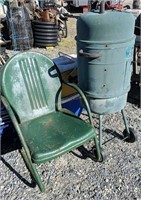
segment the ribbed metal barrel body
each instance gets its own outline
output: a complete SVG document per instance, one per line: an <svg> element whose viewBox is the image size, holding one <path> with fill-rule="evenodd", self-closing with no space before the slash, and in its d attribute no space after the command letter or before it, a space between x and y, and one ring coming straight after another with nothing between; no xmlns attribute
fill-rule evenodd
<svg viewBox="0 0 141 200"><path fill-rule="evenodd" d="M107 11L103 14L96 12L91 12L84 14L80 16L77 22L77 34L76 38L77 42L78 72L78 83L81 88L87 96L90 103L91 111L101 114L116 112L120 110L125 106L127 99L127 95L130 88L130 81L132 69L132 65L134 45L135 40L134 31L134 25L135 21L134 16L130 13L121 12L117 11Z"/></svg>

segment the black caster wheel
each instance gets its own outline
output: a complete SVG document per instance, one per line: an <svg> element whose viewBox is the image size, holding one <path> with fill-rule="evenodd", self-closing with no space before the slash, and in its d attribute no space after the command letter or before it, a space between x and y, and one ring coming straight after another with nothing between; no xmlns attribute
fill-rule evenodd
<svg viewBox="0 0 141 200"><path fill-rule="evenodd" d="M125 141L129 143L132 143L136 141L137 139L136 133L135 133L134 129L130 128L129 127L130 135L128 133L126 129L123 131L124 138L124 142Z"/></svg>

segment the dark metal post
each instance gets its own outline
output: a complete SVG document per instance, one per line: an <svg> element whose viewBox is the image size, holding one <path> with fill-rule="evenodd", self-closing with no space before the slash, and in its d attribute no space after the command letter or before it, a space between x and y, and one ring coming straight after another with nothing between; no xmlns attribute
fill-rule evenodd
<svg viewBox="0 0 141 200"><path fill-rule="evenodd" d="M139 9L140 7L140 0L133 0L133 4L132 5L133 9Z"/></svg>
<svg viewBox="0 0 141 200"><path fill-rule="evenodd" d="M100 6L100 12L101 14L105 12L105 2L106 1L102 0Z"/></svg>

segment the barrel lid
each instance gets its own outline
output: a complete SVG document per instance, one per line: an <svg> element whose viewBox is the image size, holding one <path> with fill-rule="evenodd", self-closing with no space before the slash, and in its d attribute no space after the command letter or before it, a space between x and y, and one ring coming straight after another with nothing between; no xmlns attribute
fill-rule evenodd
<svg viewBox="0 0 141 200"><path fill-rule="evenodd" d="M76 40L89 41L96 41L101 42L110 41L108 42L121 41L128 40L134 37L135 18L132 13L126 12L127 11L108 10L101 14L99 11L93 11L83 14L78 18L77 23L77 35Z"/></svg>

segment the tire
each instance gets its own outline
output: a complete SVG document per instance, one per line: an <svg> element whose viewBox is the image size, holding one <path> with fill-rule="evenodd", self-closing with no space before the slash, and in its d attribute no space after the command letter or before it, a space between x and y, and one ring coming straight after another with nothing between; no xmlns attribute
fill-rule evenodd
<svg viewBox="0 0 141 200"><path fill-rule="evenodd" d="M64 30L64 38L67 38L68 34L67 23L67 21L64 21L65 25Z"/></svg>
<svg viewBox="0 0 141 200"><path fill-rule="evenodd" d="M48 43L50 42L46 43L43 43L37 42L35 44L36 47L54 47L58 45L58 42L55 43L55 42L50 43L52 42Z"/></svg>
<svg viewBox="0 0 141 200"><path fill-rule="evenodd" d="M127 129L124 129L123 134L124 138L124 142L125 141L129 143L134 143L137 139L136 133L135 133L134 129L130 128L129 127L130 135L127 131Z"/></svg>
<svg viewBox="0 0 141 200"><path fill-rule="evenodd" d="M139 9L140 5L140 0L133 0L133 6L132 4L133 9Z"/></svg>
<svg viewBox="0 0 141 200"><path fill-rule="evenodd" d="M56 24L51 22L41 21L37 20L33 20L32 23L35 25L42 25L47 26L51 25L52 26L56 26Z"/></svg>
<svg viewBox="0 0 141 200"><path fill-rule="evenodd" d="M37 35L42 34L43 35L52 34L50 33L54 34L58 34L58 29L56 30L45 30L47 29L43 30L39 29L34 29L34 34L39 34Z"/></svg>
<svg viewBox="0 0 141 200"><path fill-rule="evenodd" d="M56 36L50 35L45 36L35 35L35 40L40 40L44 41L47 40L57 40L58 36L54 35Z"/></svg>
<svg viewBox="0 0 141 200"><path fill-rule="evenodd" d="M34 42L37 43L44 43L42 44L48 43L46 44L50 43L48 44L53 43L51 44L55 43L56 44L58 40L58 38L51 38L47 39L35 38Z"/></svg>
<svg viewBox="0 0 141 200"><path fill-rule="evenodd" d="M67 38L68 32L67 25L67 21L66 20L62 22L64 22L64 27L61 27L60 23L59 22L59 27L58 28L59 30L59 34L61 38Z"/></svg>
<svg viewBox="0 0 141 200"><path fill-rule="evenodd" d="M50 29L57 30L58 28L58 26L54 25L44 25L40 24L42 25L38 24L34 24L33 28L34 27L35 30L36 28L43 29Z"/></svg>
<svg viewBox="0 0 141 200"><path fill-rule="evenodd" d="M127 9L131 9L129 5L125 5L123 8Z"/></svg>
<svg viewBox="0 0 141 200"><path fill-rule="evenodd" d="M50 22L44 22L36 20L34 20L33 23L34 42L34 45L37 46L42 47L53 46L57 46L58 44L58 25L55 24Z"/></svg>

